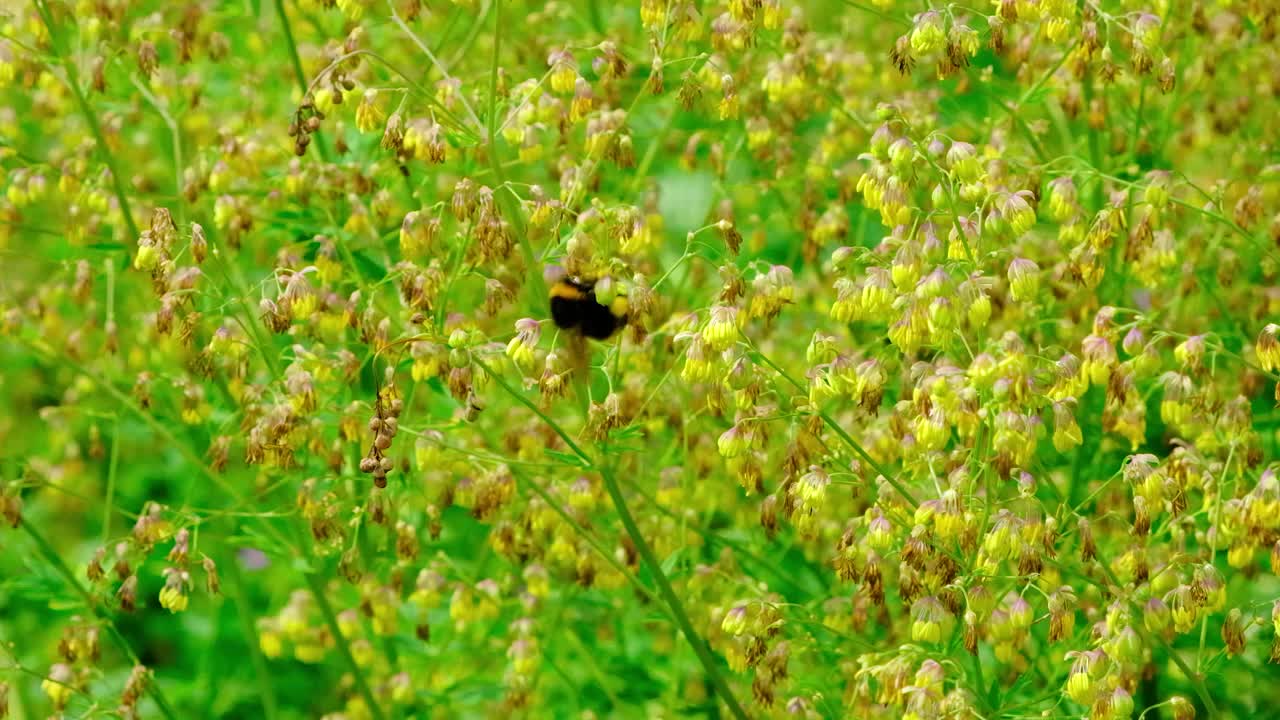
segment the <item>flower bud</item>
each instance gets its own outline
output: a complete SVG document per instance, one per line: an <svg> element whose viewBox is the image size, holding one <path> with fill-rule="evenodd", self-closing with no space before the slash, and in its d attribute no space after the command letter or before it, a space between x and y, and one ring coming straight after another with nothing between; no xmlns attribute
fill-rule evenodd
<svg viewBox="0 0 1280 720"><path fill-rule="evenodd" d="M1255 351L1260 365L1264 371L1271 372L1280 367L1280 325L1270 323L1264 327L1259 335L1255 345Z"/></svg>
<svg viewBox="0 0 1280 720"><path fill-rule="evenodd" d="M1012 298L1016 301L1023 302L1029 302L1036 298L1040 288L1039 267L1034 261L1024 258L1015 258L1008 267L1007 273Z"/></svg>

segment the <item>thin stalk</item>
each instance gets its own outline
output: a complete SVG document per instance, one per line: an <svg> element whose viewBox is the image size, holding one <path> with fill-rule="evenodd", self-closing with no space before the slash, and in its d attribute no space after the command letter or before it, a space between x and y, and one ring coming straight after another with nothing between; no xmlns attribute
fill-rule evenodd
<svg viewBox="0 0 1280 720"><path fill-rule="evenodd" d="M102 541L105 547L110 537L111 518L113 510L113 503L119 463L120 429L121 424L118 415L113 425L111 446L108 469L107 485L103 505L102 534Z"/></svg>
<svg viewBox="0 0 1280 720"><path fill-rule="evenodd" d="M1090 163L1100 174L1102 171L1102 154L1098 134L1086 121ZM1082 84L1082 92L1084 104L1086 111L1091 107L1094 93L1093 75L1092 71L1086 71ZM1101 180L1092 189L1092 210L1097 211L1102 207L1103 191Z"/></svg>
<svg viewBox="0 0 1280 720"><path fill-rule="evenodd" d="M177 211L177 222L179 226L186 226L186 217L183 190L184 190L183 177L184 166L180 128L172 116L155 96L137 76L131 74L130 78L132 83L139 92L157 112L170 132L174 162L175 200Z"/></svg>
<svg viewBox="0 0 1280 720"><path fill-rule="evenodd" d="M427 57L444 79L449 80L451 76L445 66L440 62L429 48L409 27L398 14L392 2L388 0L387 4L393 21L414 43ZM467 98L466 93L459 89L458 96L460 102L478 129L485 127ZM496 58L500 35L495 32L495 60ZM495 16L497 11L498 0L494 1Z"/></svg>
<svg viewBox="0 0 1280 720"><path fill-rule="evenodd" d="M275 720L277 716L277 701L269 670L259 644L259 637L252 610L245 593L241 571L238 558L234 557L224 568L224 577L236 608L242 627L242 632L246 642L260 693L265 720Z"/></svg>
<svg viewBox="0 0 1280 720"><path fill-rule="evenodd" d="M663 126L657 133L642 157L633 176L630 190L634 193L639 191L647 173L659 150L663 144L668 133L674 125L678 112L673 112L668 115Z"/></svg>
<svg viewBox="0 0 1280 720"><path fill-rule="evenodd" d="M107 325L114 323L115 311L115 260L109 257L104 260L104 269L107 281L106 294L106 321Z"/></svg>
<svg viewBox="0 0 1280 720"><path fill-rule="evenodd" d="M1049 158L1036 137L1034 132L1024 117L1019 114L1018 108L1011 108L1002 101L996 99L994 103L999 109L1008 114L1013 125L1023 133L1034 154L1041 163L1049 163Z"/></svg>
<svg viewBox="0 0 1280 720"><path fill-rule="evenodd" d="M686 524L684 515L675 512L664 506L642 488L639 483L633 480L623 480L634 494L638 495L659 512L674 520L679 520L686 527L706 539L708 543L717 543L732 550L736 555L747 559L774 574L781 582L791 586L791 588L805 594L810 594L798 580L787 574L778 564L769 561L746 548L741 544L720 535L698 524ZM809 570L821 584L826 578L817 573L812 566L806 564L805 568Z"/></svg>
<svg viewBox="0 0 1280 720"><path fill-rule="evenodd" d="M1163 645L1167 653L1187 678L1193 689L1204 704L1211 719L1221 716L1201 675L1193 670L1180 656L1168 641L1160 635L1153 636L1148 634L1143 623L1131 623L1132 628L1136 631L1147 646L1153 646L1153 639ZM1123 588L1114 574L1105 562L1098 561L1097 565L1112 584L1118 589ZM1136 603L1126 598L1132 610L1141 615L1141 610Z"/></svg>
<svg viewBox="0 0 1280 720"><path fill-rule="evenodd" d="M887 21L902 25L906 27L911 27L912 23L904 18L890 14L880 10L876 7L852 0L843 0L844 4L872 15Z"/></svg>
<svg viewBox="0 0 1280 720"><path fill-rule="evenodd" d="M378 54L366 49L357 49L336 58L320 71L307 87L305 92L311 92L317 84L341 63L353 57L366 56L376 61L394 74L400 77L432 107L433 114L437 113L451 123L453 129L465 135L470 139L480 139L468 128L435 97L434 93L428 91L420 85L402 69L394 65Z"/></svg>
<svg viewBox="0 0 1280 720"><path fill-rule="evenodd" d="M1215 563L1217 550L1217 539L1222 527L1222 487L1229 472L1234 455L1235 446L1233 445L1229 451L1220 476L1215 484L1215 517L1212 525L1214 532L1210 539L1210 544L1209 564ZM1203 658L1207 639L1208 613L1202 620L1202 624L1196 658L1196 669L1199 673L1203 667Z"/></svg>
<svg viewBox="0 0 1280 720"><path fill-rule="evenodd" d="M243 312L244 318L239 321L248 336L252 337L267 368L273 377L280 378L280 373L276 356L268 351L275 346L270 335L264 335L261 325L254 316L255 308L250 303L250 290L238 264L230 251L229 246L225 246L227 251L221 252L221 248L215 245L213 254L222 266L223 277L233 286L236 293L236 302ZM214 242L218 243L215 235Z"/></svg>
<svg viewBox="0 0 1280 720"><path fill-rule="evenodd" d="M489 103L487 125L488 148L486 154L498 185L495 193L516 235L526 267L526 275L533 281L528 284L531 308L540 307L546 298L546 289L541 270L537 266L537 260L523 222L517 196L507 182L498 148L497 115L497 80L502 33L501 0L493 0L493 40L494 44L489 83Z"/></svg>
<svg viewBox="0 0 1280 720"><path fill-rule="evenodd" d="M675 593L660 563L644 537L630 512L618 482L610 469L597 463L576 444L559 425L482 361L473 356L472 361L514 399L531 410L559 436L586 467L595 469L600 475L617 513L642 560L653 576L659 591L674 620L701 663L712 685L728 707L731 714L740 720L746 720L747 715L736 699L720 672L715 658L692 624L682 602Z"/></svg>
<svg viewBox="0 0 1280 720"><path fill-rule="evenodd" d="M173 117L159 101L136 76L130 76L134 86L155 109L170 132L174 157L175 197L179 225L185 227L186 223L185 205L183 201L183 177L184 167L180 127ZM247 307L248 289L238 268L228 256L218 256L229 268L227 275L228 280L236 284L239 299L246 310L245 330L254 336L264 360L272 374L278 377L278 371L274 364L274 356L269 355L266 350L267 346L259 333L259 329L252 316L252 309Z"/></svg>
<svg viewBox="0 0 1280 720"><path fill-rule="evenodd" d="M494 0L493 4L494 40L494 45L489 76L488 97L488 106L486 118L486 127L490 145L495 144L497 121L497 82L499 66L499 55L501 47L501 0Z"/></svg>
<svg viewBox="0 0 1280 720"><path fill-rule="evenodd" d="M64 79L76 100L77 105L91 131L100 154L112 177L114 193L120 206L121 212L130 235L136 240L140 234L132 215L123 180L114 156L109 147L96 116L89 104L79 84L79 75L75 64L64 55L46 0L36 0L35 6L50 36L50 43L56 58L63 68L66 75Z"/></svg>
<svg viewBox="0 0 1280 720"><path fill-rule="evenodd" d="M274 0L274 5L280 21L296 80L302 93L305 95L308 89L308 85L304 69L302 65L290 23L282 0Z"/></svg>
<svg viewBox="0 0 1280 720"><path fill-rule="evenodd" d="M348 670L351 674L373 720L384 720L385 716L375 699L361 669L354 659L346 639L339 626L335 615L325 595L323 584L318 574L307 571L304 576L312 594Z"/></svg>
<svg viewBox="0 0 1280 720"><path fill-rule="evenodd" d="M24 516L18 523L32 540L45 558L76 592L82 599L88 611L103 623L109 634L134 666L141 665L140 660L127 641L116 629L110 617L100 610L98 604L92 595L80 582L58 553ZM176 720L176 714L153 675L152 681L146 684L146 690L156 703L162 714L170 720Z"/></svg>
<svg viewBox="0 0 1280 720"><path fill-rule="evenodd" d="M212 472L186 444L179 441L169 428L138 407L129 396L122 392L103 376L87 367L63 358L58 358L82 374L104 389L118 401L136 414L163 440L163 444L177 449L191 465L238 500L241 499L237 490L216 473ZM54 354L33 343L27 345L47 359L55 359Z"/></svg>
<svg viewBox="0 0 1280 720"><path fill-rule="evenodd" d="M284 36L297 83L304 97L309 92L309 87L288 16L285 9L283 0L274 0L274 4ZM315 142L322 160L329 160L323 142Z"/></svg>
<svg viewBox="0 0 1280 720"><path fill-rule="evenodd" d="M658 560L637 525L629 510L617 481L612 472L599 466L601 478L626 531L635 545L642 559L649 568L658 586L659 591L670 610L678 626L702 664L711 682L734 717L745 720L747 716L719 671L717 664L708 647L694 628L682 603L675 593Z"/></svg>
<svg viewBox="0 0 1280 720"><path fill-rule="evenodd" d="M1059 69L1063 66L1074 50L1076 46L1074 45L1064 51L1058 61L1039 78L1019 99L1016 105L1016 109L1021 109L1041 87L1045 85Z"/></svg>
<svg viewBox="0 0 1280 720"><path fill-rule="evenodd" d="M99 373L66 357L55 354L44 347L28 340L22 339L29 348L51 363L61 363L86 376L109 394L122 406L134 413L163 441L159 446L175 448L193 468L233 499L239 508L249 504L247 498L223 477L209 468L187 444L180 441L167 426L139 407L133 398L117 388L106 378ZM295 555L299 551L287 542L275 527L265 521L261 524L264 532Z"/></svg>
<svg viewBox="0 0 1280 720"><path fill-rule="evenodd" d="M511 470L517 481L526 485L555 512L567 524L611 567L621 575L642 594L652 602L658 599L652 590L642 583L637 576L632 573L624 566L584 527L579 523L564 509L560 503L543 488L530 478L522 477L522 474Z"/></svg>
<svg viewBox="0 0 1280 720"><path fill-rule="evenodd" d="M1147 87L1145 82L1142 82L1139 87L1139 97L1134 119L1133 127L1131 134L1130 143L1127 154L1130 161L1136 160L1140 138L1139 138L1146 99L1146 94Z"/></svg>
<svg viewBox="0 0 1280 720"><path fill-rule="evenodd" d="M596 686L603 692L615 711L626 707L610 684L610 679L606 677L596 660L598 655L585 645L572 625L569 625L562 634L569 640L569 644L578 652L582 659L582 665L586 667L589 673L594 679ZM613 679L619 678L616 673L612 675Z"/></svg>
<svg viewBox="0 0 1280 720"><path fill-rule="evenodd" d="M882 466L827 413L820 411L815 412L823 421L840 439L893 487L913 508L918 507L919 503L905 486L894 477L887 469ZM804 390L804 386L792 377L777 365L752 344L752 348L757 356L789 383L799 389Z"/></svg>
<svg viewBox="0 0 1280 720"><path fill-rule="evenodd" d="M471 23L465 35L461 44L448 60L448 66L454 66L464 58L469 52L475 41L478 37L484 25L484 12L478 12L475 17L475 21Z"/></svg>

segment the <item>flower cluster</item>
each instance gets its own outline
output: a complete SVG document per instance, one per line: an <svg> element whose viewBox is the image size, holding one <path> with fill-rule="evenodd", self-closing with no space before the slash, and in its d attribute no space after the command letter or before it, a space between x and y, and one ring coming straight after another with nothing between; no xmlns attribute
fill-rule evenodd
<svg viewBox="0 0 1280 720"><path fill-rule="evenodd" d="M913 1L642 0L635 9L594 2L352 0L244 3L36 2L0 15L0 251L7 269L0 281L0 510L4 604L0 715L251 716L320 715L335 720L429 717L722 715L739 718L1230 717L1265 714L1280 694L1254 677L1280 661L1280 191L1276 11L1261 2L1001 0L973 7Z"/></svg>

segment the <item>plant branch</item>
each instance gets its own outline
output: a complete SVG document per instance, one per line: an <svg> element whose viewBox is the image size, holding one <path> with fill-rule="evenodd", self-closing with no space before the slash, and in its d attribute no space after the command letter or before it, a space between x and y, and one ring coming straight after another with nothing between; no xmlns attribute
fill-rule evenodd
<svg viewBox="0 0 1280 720"><path fill-rule="evenodd" d="M597 463L569 438L566 432L555 422L490 368L486 363L473 356L471 360L514 399L531 410L558 435L582 462L599 473L617 513L641 558L653 576L659 591L677 625L697 656L713 686L736 719L746 720L747 715L736 699L720 672L715 658L690 620L683 604L675 593L658 560L631 514L616 478L610 469Z"/></svg>
<svg viewBox="0 0 1280 720"><path fill-rule="evenodd" d="M828 414L819 410L813 410L823 421L843 442L866 462L877 474L885 479L913 508L918 507L919 503L905 486L893 476L888 469L881 465ZM797 381L771 360L753 344L748 340L749 344L757 357L776 372L784 379L798 389L805 390L804 385Z"/></svg>
<svg viewBox="0 0 1280 720"><path fill-rule="evenodd" d="M506 179L499 150L497 81L502 32L501 21L501 0L493 0L494 36L494 47L489 80L489 102L487 122L487 134L488 146L485 153L498 184L495 194L502 205L502 209L515 233L526 267L526 277L532 280L528 282L529 308L537 308L543 305L546 293L545 283L523 221L518 198Z"/></svg>
<svg viewBox="0 0 1280 720"><path fill-rule="evenodd" d="M429 48L412 30L399 15L392 1L388 0L387 4L393 21L402 31L427 57L443 78L447 80L451 77L446 67L440 62ZM475 124L478 130L484 128L485 124L481 122L477 114L463 91L459 88L458 97L462 105ZM500 35L495 32L495 58L497 53ZM496 15L499 0L494 0L494 10Z"/></svg>
<svg viewBox="0 0 1280 720"><path fill-rule="evenodd" d="M385 716L377 703L360 667L355 661L345 637L338 624L336 616L325 594L323 584L319 576L314 572L304 572L304 577L329 630L348 670L352 674L359 692L366 704L369 713L373 720L384 720Z"/></svg>
<svg viewBox="0 0 1280 720"><path fill-rule="evenodd" d="M659 591L667 604L678 626L702 664L712 684L728 706L731 714L740 720L746 720L747 716L725 681L709 648L693 626L682 603L674 591L656 556L630 513L616 478L611 471L600 466L599 471L605 486L625 529L657 583Z"/></svg>
<svg viewBox="0 0 1280 720"><path fill-rule="evenodd" d="M274 6L280 22L286 45L294 72L296 81L304 97L309 91L309 87L290 22L287 15L283 0L274 0ZM322 142L317 142L316 146L322 160L328 161L327 150Z"/></svg>
<svg viewBox="0 0 1280 720"><path fill-rule="evenodd" d="M233 556L224 575L229 582L229 589L239 617L260 692L264 718L270 720L277 718L277 701L269 669L259 644L259 636L243 584L243 578L238 559Z"/></svg>
<svg viewBox="0 0 1280 720"><path fill-rule="evenodd" d="M64 81L72 92L81 113L89 127L99 152L112 177L114 192L127 228L134 241L139 237L140 233L132 215L123 180L114 156L106 140L96 115L90 106L79 83L79 76L76 66L64 53L58 41L58 35L54 25L52 14L47 5L47 0L35 0L35 6L50 36L50 44L59 63L63 67L65 74Z"/></svg>
<svg viewBox="0 0 1280 720"><path fill-rule="evenodd" d="M124 637L119 633L110 617L100 609L99 604L88 590L84 587L59 554L25 517L20 517L19 524L35 544L38 550L85 602L86 610L103 623L116 644L135 666L142 664L137 655ZM176 720L176 714L153 675L151 682L147 683L147 691L156 703L163 715L170 720Z"/></svg>
<svg viewBox="0 0 1280 720"><path fill-rule="evenodd" d="M1165 649L1169 656L1184 674L1207 709L1211 718L1220 717L1219 712L1207 687L1201 675L1193 670L1165 638L1158 635L1154 637ZM1097 561L1097 565L1118 592L1123 590L1123 586L1113 572L1105 562ZM1129 624L1142 638L1143 642L1149 646L1153 646L1153 636L1147 632L1142 621ZM1135 617L1142 617L1142 609L1129 598L1123 598L1135 613Z"/></svg>

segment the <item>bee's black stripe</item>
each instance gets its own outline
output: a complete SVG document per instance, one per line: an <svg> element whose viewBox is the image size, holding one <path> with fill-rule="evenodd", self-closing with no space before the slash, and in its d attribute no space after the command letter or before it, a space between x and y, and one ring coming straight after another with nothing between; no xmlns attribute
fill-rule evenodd
<svg viewBox="0 0 1280 720"><path fill-rule="evenodd" d="M579 329L585 337L602 340L609 338L626 324L626 317L614 315L609 308L599 303L593 294L594 283L581 281L576 279L563 279L553 284L549 291L549 297L551 316L556 325L564 330Z"/></svg>

